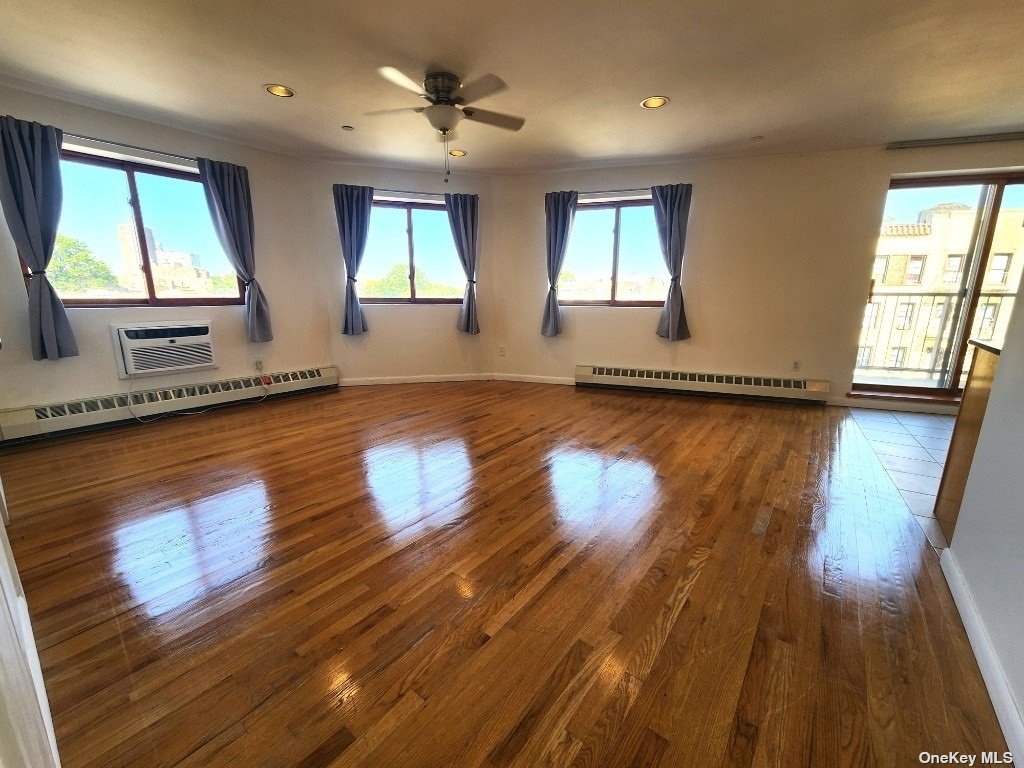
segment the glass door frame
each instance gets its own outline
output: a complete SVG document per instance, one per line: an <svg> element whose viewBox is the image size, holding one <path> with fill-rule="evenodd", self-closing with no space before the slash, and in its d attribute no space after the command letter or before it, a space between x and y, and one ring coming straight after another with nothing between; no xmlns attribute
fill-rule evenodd
<svg viewBox="0 0 1024 768"><path fill-rule="evenodd" d="M931 396L936 399L958 399L962 393L959 383L962 377L962 370L968 351L969 334L980 299L983 281L991 256L991 250L1004 190L1007 185L1024 183L1024 170L970 174L953 174L891 178L887 192L896 189L973 185L984 185L979 201L979 207L971 239L971 245L957 298L954 321L956 326L949 350L954 351L950 364L946 369L944 386L936 387L906 386L895 384L853 383L853 388L859 391L885 393L895 395ZM874 283L872 279L869 301L873 295Z"/></svg>

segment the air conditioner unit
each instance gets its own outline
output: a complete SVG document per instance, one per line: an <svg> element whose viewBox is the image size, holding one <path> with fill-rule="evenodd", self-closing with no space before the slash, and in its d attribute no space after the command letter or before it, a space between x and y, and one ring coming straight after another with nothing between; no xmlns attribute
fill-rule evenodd
<svg viewBox="0 0 1024 768"><path fill-rule="evenodd" d="M133 378L215 368L210 322L203 321L194 323L176 323L116 325L111 326L119 378Z"/></svg>

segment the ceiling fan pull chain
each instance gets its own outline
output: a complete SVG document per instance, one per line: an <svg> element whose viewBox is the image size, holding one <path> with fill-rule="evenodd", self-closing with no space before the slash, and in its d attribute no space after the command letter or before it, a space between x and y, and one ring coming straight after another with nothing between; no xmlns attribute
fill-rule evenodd
<svg viewBox="0 0 1024 768"><path fill-rule="evenodd" d="M449 162L448 139L448 132L445 132L443 137L444 139L443 146L444 156L445 172L444 183L449 183L449 178L451 174Z"/></svg>

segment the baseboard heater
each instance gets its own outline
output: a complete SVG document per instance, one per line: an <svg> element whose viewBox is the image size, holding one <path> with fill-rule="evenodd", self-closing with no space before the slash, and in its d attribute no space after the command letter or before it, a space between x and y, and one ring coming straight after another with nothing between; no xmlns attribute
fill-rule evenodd
<svg viewBox="0 0 1024 768"><path fill-rule="evenodd" d="M336 366L320 367L144 390L0 411L0 442L83 428L175 411L196 409L218 404L307 389L338 386L340 376Z"/></svg>
<svg viewBox="0 0 1024 768"><path fill-rule="evenodd" d="M614 366L577 365L575 369L575 384L630 388L642 388L703 394L732 395L818 401L827 400L830 388L829 382L824 380L786 378L737 374L634 368Z"/></svg>

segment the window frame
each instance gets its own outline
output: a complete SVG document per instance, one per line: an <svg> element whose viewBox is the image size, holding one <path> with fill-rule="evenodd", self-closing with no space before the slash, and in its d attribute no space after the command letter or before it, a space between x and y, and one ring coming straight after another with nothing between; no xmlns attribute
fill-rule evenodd
<svg viewBox="0 0 1024 768"><path fill-rule="evenodd" d="M923 255L909 255L904 270L904 285L922 285L927 256ZM912 263L920 264L920 268L917 270L916 275L912 275L911 268ZM912 280L912 277L917 278Z"/></svg>
<svg viewBox="0 0 1024 768"><path fill-rule="evenodd" d="M666 301L623 301L616 298L619 258L621 208L653 206L653 200L648 199L585 202L577 204L577 212L581 210L615 209L613 236L611 286L611 299L573 299L565 300L558 298L558 306L601 306L624 307L664 307Z"/></svg>
<svg viewBox="0 0 1024 768"><path fill-rule="evenodd" d="M962 281L966 254L947 254L941 278L943 285L959 285ZM950 271L950 261L954 259L958 260L958 265L955 271ZM949 279L951 275L953 279Z"/></svg>
<svg viewBox="0 0 1024 768"><path fill-rule="evenodd" d="M406 213L406 232L408 255L410 298L386 297L366 297L359 295L359 304L463 304L463 298L441 298L417 297L415 285L415 254L412 218L412 211L418 209L447 212L443 202L436 203L416 201L372 200L371 217L373 208L387 208L404 209Z"/></svg>
<svg viewBox="0 0 1024 768"><path fill-rule="evenodd" d="M916 312L914 302L897 302L893 321L894 323L893 330L900 331L907 331L912 329L914 322ZM907 308L905 313L901 315L902 308Z"/></svg>
<svg viewBox="0 0 1024 768"><path fill-rule="evenodd" d="M161 298L156 295L141 208L135 176L136 171L188 181L201 184L198 174L152 165L137 161L104 157L70 150L62 149L59 159L121 170L125 173L130 197L128 203L132 210L134 226L138 243L148 298L102 299L60 298L64 306L74 308L158 307L169 306L226 306L245 305L245 284L235 275L239 293L238 297ZM28 290L31 273L27 264L19 254L26 291Z"/></svg>
<svg viewBox="0 0 1024 768"><path fill-rule="evenodd" d="M1005 286L1007 283L1011 268L1013 256L1013 253L998 252L990 254L989 262L983 282L996 285ZM997 258L1005 258L1005 265L999 272L1001 277L997 280L991 280L989 279L996 270L991 261Z"/></svg>

